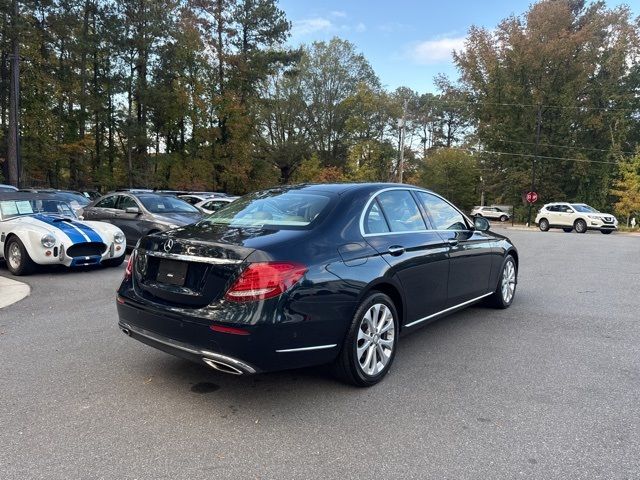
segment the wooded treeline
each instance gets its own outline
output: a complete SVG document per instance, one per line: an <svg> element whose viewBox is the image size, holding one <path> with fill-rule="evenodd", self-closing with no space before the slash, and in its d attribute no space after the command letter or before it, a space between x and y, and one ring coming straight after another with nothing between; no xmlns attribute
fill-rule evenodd
<svg viewBox="0 0 640 480"><path fill-rule="evenodd" d="M640 101L639 24L626 6L609 10L603 2L588 3L578 0L542 0L521 16L507 18L494 29L470 28L464 49L454 55L460 78L437 78L438 94L384 88L366 58L349 42L338 38L294 48L287 44L291 25L275 0L23 0L18 3L19 16L13 16L13 0L0 0L0 159L7 157L11 44L16 38L20 47L22 185L109 189L124 186L219 190L240 193L284 182L358 180L395 181L398 171L399 130L405 100L405 181L432 187L466 208L479 203L483 191L487 202L518 204L531 183L532 158L538 154L536 187L543 201L580 200L605 209L617 202L620 214L639 211L637 147L640 135Z"/></svg>

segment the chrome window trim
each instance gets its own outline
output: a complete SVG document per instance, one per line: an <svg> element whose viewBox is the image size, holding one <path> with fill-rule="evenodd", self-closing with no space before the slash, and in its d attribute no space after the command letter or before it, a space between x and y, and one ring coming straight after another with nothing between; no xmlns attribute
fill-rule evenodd
<svg viewBox="0 0 640 480"><path fill-rule="evenodd" d="M163 252L155 251L141 250L141 253L156 257L175 260L214 264L239 264L243 262L243 260L220 258L195 256L179 254L175 254Z"/></svg>
<svg viewBox="0 0 640 480"><path fill-rule="evenodd" d="M397 187L387 187L374 192L365 205L360 217L359 225L360 233L364 238L377 236L396 235L421 233L434 232L468 232L472 229L462 230L425 229L397 232L365 233L364 224L365 217L370 205L376 198L380 194L388 191L401 190L420 192L432 195L440 199L448 204L464 217L470 226L474 224L465 213L462 212L454 205L438 194L421 188L409 186L401 186ZM419 209L420 211L420 205L417 205Z"/></svg>
<svg viewBox="0 0 640 480"><path fill-rule="evenodd" d="M493 294L495 292L490 292L480 296L445 309L443 310L422 318L409 323L404 325L404 327L409 327L413 326L422 322L436 317L440 315L450 311L464 306L479 300Z"/></svg>
<svg viewBox="0 0 640 480"><path fill-rule="evenodd" d="M316 350L328 349L333 348L337 346L337 344L331 344L327 345L324 345L305 347L288 349L284 349L276 350L277 353L283 353L298 352Z"/></svg>

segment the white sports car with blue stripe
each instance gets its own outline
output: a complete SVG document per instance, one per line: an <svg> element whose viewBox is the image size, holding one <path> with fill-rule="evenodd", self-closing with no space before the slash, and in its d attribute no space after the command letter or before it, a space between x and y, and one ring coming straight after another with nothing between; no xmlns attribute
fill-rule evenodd
<svg viewBox="0 0 640 480"><path fill-rule="evenodd" d="M92 221L80 221L68 204L54 195L48 194L21 192L0 193L0 258L4 258L10 272L16 275L24 275L33 271L37 265L63 265L70 267L102 264L108 266L120 266L125 258L125 238L123 232L117 227L108 223Z"/></svg>

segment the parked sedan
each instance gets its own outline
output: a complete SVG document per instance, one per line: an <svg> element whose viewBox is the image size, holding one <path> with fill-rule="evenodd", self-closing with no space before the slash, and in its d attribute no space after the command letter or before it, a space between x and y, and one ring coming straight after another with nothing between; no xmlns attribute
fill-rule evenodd
<svg viewBox="0 0 640 480"><path fill-rule="evenodd" d="M120 329L129 336L162 350L204 364L222 372L244 374L332 363L342 379L359 386L370 386L380 381L388 372L396 353L399 336L462 308L484 300L499 308L508 308L513 301L517 282L518 252L506 237L490 232L486 218L471 220L445 199L427 190L396 184L341 184L337 185L307 185L277 188L247 195L197 223L167 232L144 236L131 256L117 298Z"/></svg>
<svg viewBox="0 0 640 480"><path fill-rule="evenodd" d="M133 191L122 191L108 194L93 202L82 210L81 214L84 219L105 221L116 225L124 232L128 246L133 247L142 236L159 232L196 222L202 218L202 213L194 207L172 195Z"/></svg>

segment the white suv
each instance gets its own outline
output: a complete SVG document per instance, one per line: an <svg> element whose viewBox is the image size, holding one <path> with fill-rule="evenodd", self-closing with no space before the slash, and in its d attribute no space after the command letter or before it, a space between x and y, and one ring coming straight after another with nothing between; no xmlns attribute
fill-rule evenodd
<svg viewBox="0 0 640 480"><path fill-rule="evenodd" d="M471 216L482 216L488 219L500 220L502 223L510 219L509 214L497 207L483 206L475 206L471 212Z"/></svg>
<svg viewBox="0 0 640 480"><path fill-rule="evenodd" d="M559 202L547 204L542 207L538 213L535 220L541 231L547 231L551 228L561 228L566 232L571 232L574 228L577 233L584 233L588 230L599 230L604 234L609 234L618 228L618 221L612 214L602 213L591 207L585 204Z"/></svg>

